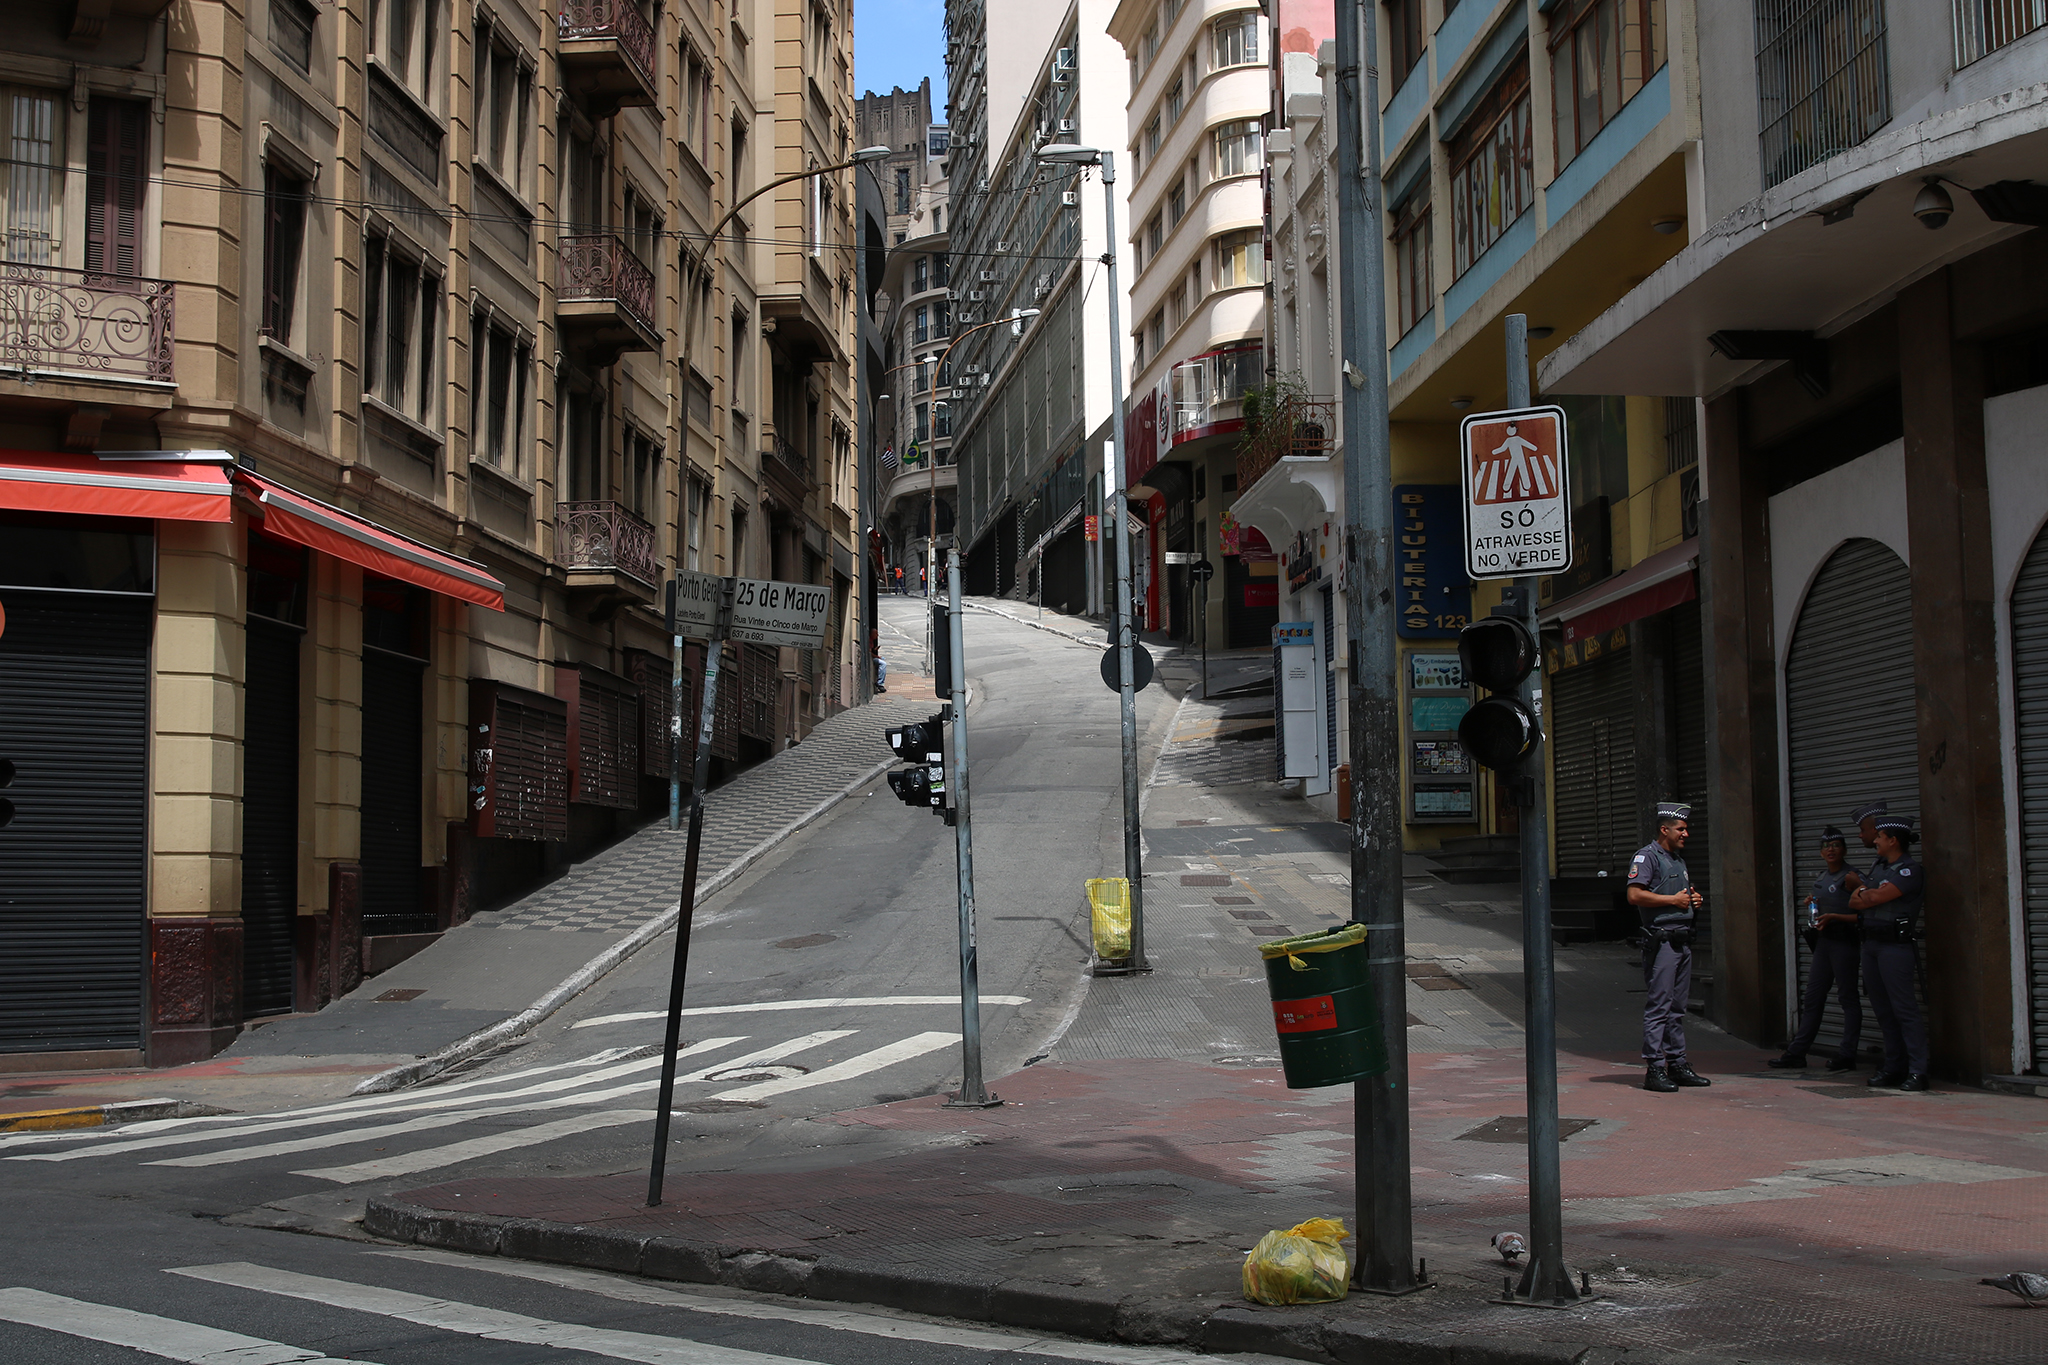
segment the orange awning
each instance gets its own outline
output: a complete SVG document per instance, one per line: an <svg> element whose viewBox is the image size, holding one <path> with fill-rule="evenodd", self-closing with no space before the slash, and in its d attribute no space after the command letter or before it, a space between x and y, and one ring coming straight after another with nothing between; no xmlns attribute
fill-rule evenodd
<svg viewBox="0 0 2048 1365"><path fill-rule="evenodd" d="M224 451L138 452L147 458L33 451L0 451L0 509L225 523L231 520L231 485Z"/></svg>
<svg viewBox="0 0 2048 1365"><path fill-rule="evenodd" d="M356 564L375 573L494 610L504 611L504 585L481 565L438 550L350 513L243 470L235 475L261 506L264 531Z"/></svg>

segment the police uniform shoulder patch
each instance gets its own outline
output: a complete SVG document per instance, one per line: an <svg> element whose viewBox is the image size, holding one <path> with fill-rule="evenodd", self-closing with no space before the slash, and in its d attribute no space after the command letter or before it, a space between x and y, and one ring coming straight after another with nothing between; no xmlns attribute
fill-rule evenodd
<svg viewBox="0 0 2048 1365"><path fill-rule="evenodd" d="M1633 858L1633 864L1638 865L1642 864L1645 860L1645 855L1639 854Z"/></svg>
<svg viewBox="0 0 2048 1365"><path fill-rule="evenodd" d="M1898 871L1898 876L1902 877L1909 877L1914 874L1912 867L1901 867Z"/></svg>

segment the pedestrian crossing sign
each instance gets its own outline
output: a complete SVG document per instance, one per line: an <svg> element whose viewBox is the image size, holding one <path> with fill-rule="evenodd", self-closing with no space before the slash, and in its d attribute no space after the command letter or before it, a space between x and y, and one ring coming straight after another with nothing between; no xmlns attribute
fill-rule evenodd
<svg viewBox="0 0 2048 1365"><path fill-rule="evenodd" d="M1469 415L1461 423L1462 481L1464 495L1467 571L1474 580L1558 574L1571 568L1572 554L1566 422L1563 410L1555 405Z"/></svg>

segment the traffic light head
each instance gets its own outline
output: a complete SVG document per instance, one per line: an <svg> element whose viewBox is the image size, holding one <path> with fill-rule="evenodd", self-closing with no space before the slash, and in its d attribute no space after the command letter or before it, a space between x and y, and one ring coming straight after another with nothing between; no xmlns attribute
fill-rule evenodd
<svg viewBox="0 0 2048 1365"><path fill-rule="evenodd" d="M1511 618L1498 616L1479 619L1460 631L1458 652L1465 678L1492 693L1513 692L1533 670L1538 658L1536 645L1525 626Z"/></svg>
<svg viewBox="0 0 2048 1365"><path fill-rule="evenodd" d="M899 800L910 806L939 808L944 805L945 790L943 765L938 764L921 764L915 767L887 773L887 781Z"/></svg>
<svg viewBox="0 0 2048 1365"><path fill-rule="evenodd" d="M935 714L923 721L911 723L885 732L886 742L899 757L917 763L943 763L943 714Z"/></svg>
<svg viewBox="0 0 2048 1365"><path fill-rule="evenodd" d="M1502 770L1514 767L1529 753L1538 736L1538 723L1531 713L1518 699L1495 694L1483 700L1467 711L1459 723L1458 736L1460 743L1477 762L1491 769Z"/></svg>

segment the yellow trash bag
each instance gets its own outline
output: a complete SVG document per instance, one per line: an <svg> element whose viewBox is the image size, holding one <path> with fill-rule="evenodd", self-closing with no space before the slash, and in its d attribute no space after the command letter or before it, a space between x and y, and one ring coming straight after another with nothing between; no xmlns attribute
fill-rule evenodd
<svg viewBox="0 0 2048 1365"><path fill-rule="evenodd" d="M1129 883L1125 878L1087 879L1086 889L1090 905L1093 946L1098 959L1105 962L1121 961L1131 956L1131 917Z"/></svg>
<svg viewBox="0 0 2048 1365"><path fill-rule="evenodd" d="M1246 1300L1269 1305L1337 1301L1347 1296L1351 1261L1341 1243L1348 1234L1343 1220L1313 1218L1285 1231L1267 1232L1245 1259L1242 1272L1242 1290Z"/></svg>

